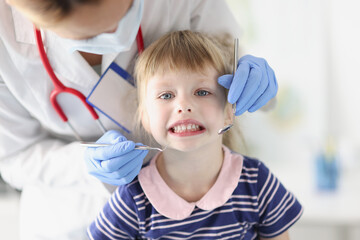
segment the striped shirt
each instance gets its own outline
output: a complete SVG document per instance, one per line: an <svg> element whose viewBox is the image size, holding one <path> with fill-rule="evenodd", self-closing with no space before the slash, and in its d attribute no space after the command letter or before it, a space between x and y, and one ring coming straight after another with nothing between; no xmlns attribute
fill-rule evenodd
<svg viewBox="0 0 360 240"><path fill-rule="evenodd" d="M260 236L269 238L274 237L284 232L300 218L303 209L293 194L286 190L280 182L261 161L233 153L224 146L224 161L217 180L207 194L196 203L189 203L175 194L160 177L155 164L157 156L145 167L141 171L138 177L129 184L118 187L95 221L88 227L88 235L90 239L214 239L256 239Z"/></svg>

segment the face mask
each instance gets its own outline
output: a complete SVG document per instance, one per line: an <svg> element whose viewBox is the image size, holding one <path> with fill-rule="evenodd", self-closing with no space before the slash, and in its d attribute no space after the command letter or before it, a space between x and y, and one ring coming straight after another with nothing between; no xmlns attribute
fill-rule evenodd
<svg viewBox="0 0 360 240"><path fill-rule="evenodd" d="M125 51L129 50L136 37L140 24L142 16L144 0L134 0L132 5L124 17L120 21L116 30L114 33L103 33L92 38L88 39L80 40L64 39L69 49L69 51L73 52L77 50L80 51L101 55L111 53L116 53Z"/></svg>

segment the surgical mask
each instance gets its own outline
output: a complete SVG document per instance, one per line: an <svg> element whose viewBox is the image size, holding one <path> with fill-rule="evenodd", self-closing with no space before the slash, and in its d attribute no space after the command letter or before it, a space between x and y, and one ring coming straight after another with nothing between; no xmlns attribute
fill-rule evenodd
<svg viewBox="0 0 360 240"><path fill-rule="evenodd" d="M81 40L64 39L67 46L70 52L81 51L101 55L111 53L115 53L127 51L131 48L131 46L135 39L139 28L142 16L143 10L144 0L134 0L131 7L126 14L120 21L116 30L114 33L103 33L92 38Z"/></svg>

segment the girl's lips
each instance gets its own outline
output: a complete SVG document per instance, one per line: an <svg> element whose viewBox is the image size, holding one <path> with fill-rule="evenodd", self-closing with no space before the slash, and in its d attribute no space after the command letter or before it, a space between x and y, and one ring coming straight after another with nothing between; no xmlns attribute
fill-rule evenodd
<svg viewBox="0 0 360 240"><path fill-rule="evenodd" d="M205 129L202 124L197 121L189 119L187 120L183 120L175 122L177 123L172 124L168 131L171 132L169 133L175 135L180 136L190 136L200 134L204 132L206 130Z"/></svg>

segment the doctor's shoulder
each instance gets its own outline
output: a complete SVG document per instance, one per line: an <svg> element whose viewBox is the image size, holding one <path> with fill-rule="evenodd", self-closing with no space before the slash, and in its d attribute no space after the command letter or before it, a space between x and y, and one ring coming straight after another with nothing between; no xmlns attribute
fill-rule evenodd
<svg viewBox="0 0 360 240"><path fill-rule="evenodd" d="M238 37L241 35L239 27L234 17L227 4L224 0L203 0L183 1L161 0L144 0L144 11L141 25L144 36L145 47L148 46L162 36L172 31L185 30L189 30L211 34L227 32Z"/></svg>

